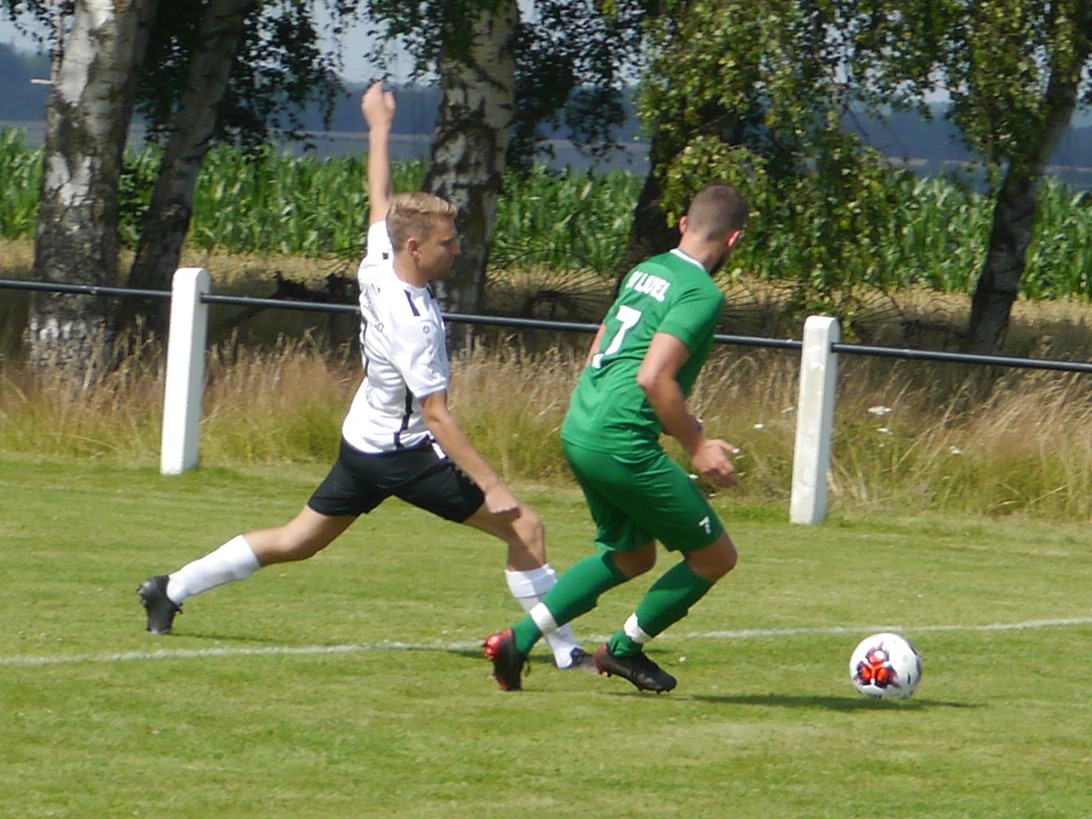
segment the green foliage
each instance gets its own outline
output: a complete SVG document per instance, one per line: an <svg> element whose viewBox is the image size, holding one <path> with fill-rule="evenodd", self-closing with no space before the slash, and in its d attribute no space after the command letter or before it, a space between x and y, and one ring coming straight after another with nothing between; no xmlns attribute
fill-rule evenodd
<svg viewBox="0 0 1092 819"><path fill-rule="evenodd" d="M841 115L849 100L838 69L841 40L834 36L837 6L780 0L772 4L705 2L676 3L653 30L655 56L644 78L639 110L654 132L658 155L653 157L653 170L662 180L664 211L676 220L695 191L711 181L736 183L755 205L754 226L732 264L761 275L795 282L795 305L802 310L824 309L845 316L853 315L853 286L865 280L884 287L897 276L885 244L903 205L910 174L896 170L842 129Z"/></svg>
<svg viewBox="0 0 1092 819"><path fill-rule="evenodd" d="M943 2L884 0L863 4L850 0L843 2L792 4L798 12L828 23L829 48L803 54L802 59L843 69L847 85L840 92L849 93L881 110L893 107L926 110L928 97L942 90L952 102L948 115L960 129L964 142L999 173L1002 162L1017 166L1021 174L1027 172L1060 111L1068 118L1067 87L1074 91L1087 65L1092 44L1092 8L1081 0L1033 0L986 0L982 2Z"/></svg>
<svg viewBox="0 0 1092 819"><path fill-rule="evenodd" d="M155 146L148 146L143 151L127 151L118 180L119 236L123 245L130 248L136 248L139 240L143 214L151 200L157 179L162 151Z"/></svg>
<svg viewBox="0 0 1092 819"><path fill-rule="evenodd" d="M522 695L499 693L479 652L483 636L523 614L503 587L503 547L477 531L435 519L396 501L385 504L312 561L260 570L253 578L188 600L170 638L148 636L134 589L143 576L171 571L235 534L291 518L321 476L321 469L204 470L171 479L142 468L35 458L0 460L0 539L5 544L0 643L4 816L107 816L163 814L246 817L479 817L491 815L673 817L873 816L878 798L910 816L1081 816L1092 788L1092 701L1066 682L1092 675L1086 586L1092 558L1082 526L930 515L838 516L823 526L793 526L761 506L716 502L741 552L741 564L679 624L649 644L649 653L681 682L670 696L641 695L620 679L556 672L539 648ZM867 701L848 684L847 661L854 644L880 623L905 631L924 655L923 682L913 698L902 703ZM576 489L542 491L522 484L517 490L546 520L551 561L562 571L591 550L591 521ZM598 607L574 625L586 648L621 625L646 587L674 561L663 556L657 570L603 596ZM632 752L638 738L655 752Z"/></svg>
<svg viewBox="0 0 1092 819"><path fill-rule="evenodd" d="M766 158L744 146L728 144L715 135L700 135L693 138L674 158L664 172L663 207L670 224L677 225L680 217L684 214L694 191L708 184L730 184L740 189L747 197L751 206L750 223L764 225L769 221L767 210L771 204L765 194L770 184Z"/></svg>
<svg viewBox="0 0 1092 819"><path fill-rule="evenodd" d="M987 201L961 187L934 178L915 181L901 210L901 225L888 236L888 247L895 256L904 281L922 284L933 289L952 292L971 293L985 257L990 228L991 212Z"/></svg>
<svg viewBox="0 0 1092 819"><path fill-rule="evenodd" d="M216 139L253 147L263 144L274 134L304 137L303 113L308 107L329 119L337 95L342 92L337 57L322 41L329 29L340 28L354 15L354 4L328 0L312 3L255 0L242 6L243 29L224 100L218 107ZM143 65L133 68L139 79L135 106L147 125L149 141L164 142L173 125L195 56L209 47L207 30L202 27L208 11L224 13L224 9L207 2L159 3L146 31L147 41ZM67 31L62 18L71 19L73 3L58 3L51 0L2 0L0 6L16 26L28 30L41 42L43 53L59 46L53 41L58 32ZM119 14L128 7L118 4ZM216 21L223 26L224 16Z"/></svg>
<svg viewBox="0 0 1092 819"><path fill-rule="evenodd" d="M929 93L943 87L953 101L949 113L968 147L987 160L990 180L999 192L986 252L971 269L975 295L966 345L981 352L998 350L1026 265L1027 238L1033 227L1036 189L1045 166L1075 109L1092 52L1092 5L1078 0L1055 2L838 2L681 0L667 3L650 24L651 59L643 79L640 112L652 135L651 168L665 195L661 204L654 185L638 212L643 220L651 209L673 214L708 179L692 179L678 169L695 149L710 155L700 166L746 158L745 171L761 166L755 178L767 233L751 237L780 247L763 261L781 266L780 277L794 282L793 305L802 311L822 310L850 320L860 305L853 286L866 279L883 288L897 284L901 276L885 246L892 236L904 236L910 218L898 189L910 185L909 175L889 169L840 130L843 116L862 104L872 117L895 108L925 109ZM1064 277L1083 281L1085 267Z"/></svg>
<svg viewBox="0 0 1092 819"><path fill-rule="evenodd" d="M367 230L367 197L363 182L365 170L360 156L320 159L310 154L292 158L269 147L246 155L222 146L210 152L199 179L189 240L199 247L238 252L317 256L361 254ZM419 187L424 165L418 163L395 166L393 179L398 190ZM232 212L236 217L225 221L224 212Z"/></svg>
<svg viewBox="0 0 1092 819"><path fill-rule="evenodd" d="M525 267L542 265L557 270L593 269L599 271L609 271L625 240L641 181L629 173L615 172L602 176L572 172L554 174L539 166L526 175L511 174L506 177L504 191L498 204L490 262L497 267Z"/></svg>
<svg viewBox="0 0 1092 819"><path fill-rule="evenodd" d="M1044 133L1051 128L1055 110L1066 94L1060 90L1071 84L1074 96L1092 46L1092 12L1083 0L1060 0L1056 2L1018 2L1014 0L992 0L974 4L942 4L940 15L948 29L945 47L935 55L931 70L934 79L939 77L952 96L952 119L958 124L968 144L995 165L1005 161L1027 173L1037 164ZM924 12L921 6L913 3L906 16L915 16ZM917 43L902 43L905 48L915 49Z"/></svg>
<svg viewBox="0 0 1092 819"><path fill-rule="evenodd" d="M1021 293L1030 299L1050 299L1074 296L1092 298L1092 220L1092 196L1088 193L1075 193L1056 180L1047 178L1040 189L1037 204L1037 223L1028 252L1026 272L1021 280Z"/></svg>
<svg viewBox="0 0 1092 819"><path fill-rule="evenodd" d="M42 162L42 152L30 150L21 131L6 127L0 129L0 177L3 181L3 189L0 193L0 238L9 239L27 238L34 234L37 215Z"/></svg>

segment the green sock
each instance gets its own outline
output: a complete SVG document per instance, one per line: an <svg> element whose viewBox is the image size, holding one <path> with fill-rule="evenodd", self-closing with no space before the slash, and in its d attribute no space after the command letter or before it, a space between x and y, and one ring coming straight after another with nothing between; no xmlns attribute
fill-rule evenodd
<svg viewBox="0 0 1092 819"><path fill-rule="evenodd" d="M648 591L636 609L635 615L638 626L650 639L685 617L691 607L697 602L713 587L713 583L697 575L684 559L660 577ZM642 651L642 644L627 635L624 629L613 634L608 642L609 651L616 656L632 656Z"/></svg>
<svg viewBox="0 0 1092 819"><path fill-rule="evenodd" d="M597 552L575 564L561 576L543 600L558 625L562 625L595 608L600 595L629 579L618 570L609 552ZM516 649L526 657L542 634L532 617L528 615L513 626Z"/></svg>

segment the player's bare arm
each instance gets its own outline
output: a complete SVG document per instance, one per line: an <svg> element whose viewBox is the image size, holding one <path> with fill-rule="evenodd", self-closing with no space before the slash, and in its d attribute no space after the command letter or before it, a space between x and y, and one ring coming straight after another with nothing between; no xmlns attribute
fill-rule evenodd
<svg viewBox="0 0 1092 819"><path fill-rule="evenodd" d="M447 390L441 390L420 399L424 419L432 435L454 463L480 487L485 495L485 506L491 513L508 520L515 520L520 514L520 503L477 451L449 411Z"/></svg>
<svg viewBox="0 0 1092 819"><path fill-rule="evenodd" d="M392 174L390 168L389 141L397 106L392 91L384 91L382 81L372 84L363 95L361 102L361 110L369 129L369 144L367 170L367 184L369 199L369 225L385 220L393 192Z"/></svg>
<svg viewBox="0 0 1092 819"><path fill-rule="evenodd" d="M677 373L689 357L689 350L681 340L667 333L657 333L653 338L637 375L637 380L667 434L677 439L686 451L695 469L715 484L728 487L736 484L735 468L728 457L739 452L734 446L723 440L706 438L702 423L689 412L682 390L677 380Z"/></svg>

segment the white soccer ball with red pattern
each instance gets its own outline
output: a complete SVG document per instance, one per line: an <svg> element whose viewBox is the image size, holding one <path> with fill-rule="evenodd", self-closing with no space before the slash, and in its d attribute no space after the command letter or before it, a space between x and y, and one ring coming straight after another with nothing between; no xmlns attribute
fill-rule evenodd
<svg viewBox="0 0 1092 819"><path fill-rule="evenodd" d="M881 632L870 636L861 641L852 653L849 665L850 675L853 684L860 693L872 698L895 699L906 699L914 693L920 681L922 673L921 658L913 643L898 633Z"/></svg>

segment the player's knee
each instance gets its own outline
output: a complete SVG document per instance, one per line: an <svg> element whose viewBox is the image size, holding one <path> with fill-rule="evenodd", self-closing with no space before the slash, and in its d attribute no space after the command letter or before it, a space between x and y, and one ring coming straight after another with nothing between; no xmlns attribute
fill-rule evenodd
<svg viewBox="0 0 1092 819"><path fill-rule="evenodd" d="M725 535L709 546L687 555L686 558L694 572L703 578L714 583L734 569L738 561L738 554L731 540Z"/></svg>
<svg viewBox="0 0 1092 819"><path fill-rule="evenodd" d="M637 561L633 566L634 572L634 576L649 572L655 567L657 559L657 554L654 548L646 551L640 551L636 553Z"/></svg>
<svg viewBox="0 0 1092 819"><path fill-rule="evenodd" d="M546 538L546 524L543 520L541 515L530 507L521 507L520 512L520 516L517 522L521 528L526 537L530 541L544 542Z"/></svg>
<svg viewBox="0 0 1092 819"><path fill-rule="evenodd" d="M654 544L631 551L611 553L611 558L619 571L629 579L634 578L650 571L655 567L657 555Z"/></svg>
<svg viewBox="0 0 1092 819"><path fill-rule="evenodd" d="M732 571L736 566L738 562L738 553L733 544L729 539L723 552L721 567L723 570L720 577L722 577Z"/></svg>

